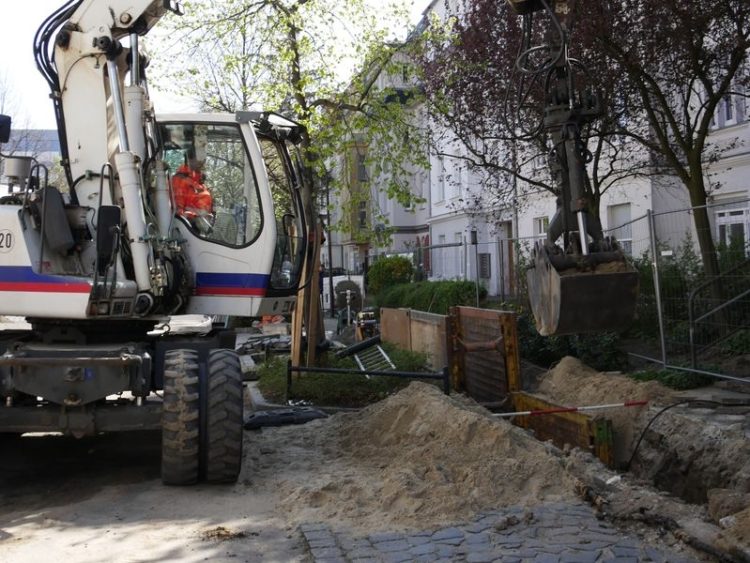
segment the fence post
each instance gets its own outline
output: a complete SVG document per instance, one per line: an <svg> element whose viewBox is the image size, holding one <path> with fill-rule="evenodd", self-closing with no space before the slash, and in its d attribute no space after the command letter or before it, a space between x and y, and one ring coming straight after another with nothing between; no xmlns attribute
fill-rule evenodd
<svg viewBox="0 0 750 563"><path fill-rule="evenodd" d="M291 398L292 374L292 362L290 358L287 362L287 367L286 390L286 402L288 403Z"/></svg>
<svg viewBox="0 0 750 563"><path fill-rule="evenodd" d="M651 208L647 212L650 236L650 241L652 256L652 263L655 295L660 336L661 356L661 360L663 368L667 365L665 335L661 296L659 265L659 257L657 243L655 224L655 218Z"/></svg>
<svg viewBox="0 0 750 563"><path fill-rule="evenodd" d="M442 371L443 377L443 390L446 395L450 395L450 371L448 366L444 366Z"/></svg>

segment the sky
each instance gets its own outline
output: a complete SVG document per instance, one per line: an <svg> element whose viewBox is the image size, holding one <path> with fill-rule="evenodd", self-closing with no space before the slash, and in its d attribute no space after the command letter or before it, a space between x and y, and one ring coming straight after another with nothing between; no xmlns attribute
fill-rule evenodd
<svg viewBox="0 0 750 563"><path fill-rule="evenodd" d="M7 85L11 93L12 100L3 108L6 113L10 113L15 127L24 128L55 129L56 127L48 86L36 66L33 53L33 39L38 28L48 15L64 4L66 0L29 0L23 3L23 8L14 10L12 16L4 15L4 28L0 36L0 85ZM175 99L153 89L151 93L157 112L162 113L188 111L193 110L188 101ZM416 22L419 16L429 3L429 0L402 0L408 4L413 4L413 18ZM381 0L370 0L376 4Z"/></svg>

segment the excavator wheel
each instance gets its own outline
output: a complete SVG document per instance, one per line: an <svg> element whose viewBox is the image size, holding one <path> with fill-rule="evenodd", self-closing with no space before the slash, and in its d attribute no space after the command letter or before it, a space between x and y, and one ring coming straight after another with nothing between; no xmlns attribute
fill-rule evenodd
<svg viewBox="0 0 750 563"><path fill-rule="evenodd" d="M200 394L198 354L194 350L176 349L166 352L164 366L164 382L162 424L162 457L161 468L162 480L165 485L192 485L198 481L199 473L200 429Z"/></svg>
<svg viewBox="0 0 750 563"><path fill-rule="evenodd" d="M622 330L632 323L635 313L639 282L637 272L625 259L619 250L600 251L584 256L565 255L553 246L537 243L534 250L533 264L527 271L528 294L537 330L543 336Z"/></svg>
<svg viewBox="0 0 750 563"><path fill-rule="evenodd" d="M242 375L239 357L233 350L216 349L209 352L207 371L208 375L206 407L207 411L205 450L205 475L206 481L213 483L234 483L237 479L240 471L242 459L243 423L243 394Z"/></svg>

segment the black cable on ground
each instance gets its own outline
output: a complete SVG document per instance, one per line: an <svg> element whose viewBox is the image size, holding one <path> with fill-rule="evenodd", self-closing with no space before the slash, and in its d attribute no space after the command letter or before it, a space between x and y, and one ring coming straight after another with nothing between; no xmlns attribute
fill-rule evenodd
<svg viewBox="0 0 750 563"><path fill-rule="evenodd" d="M750 407L750 402L729 404L723 403L719 401L706 400L702 399L688 399L674 403L663 408L655 415L651 419L641 433L638 439L631 455L628 461L624 466L624 470L628 471L629 470L640 445L646 433L655 420L665 412L670 409L677 406L687 404L699 404L714 405L724 407Z"/></svg>

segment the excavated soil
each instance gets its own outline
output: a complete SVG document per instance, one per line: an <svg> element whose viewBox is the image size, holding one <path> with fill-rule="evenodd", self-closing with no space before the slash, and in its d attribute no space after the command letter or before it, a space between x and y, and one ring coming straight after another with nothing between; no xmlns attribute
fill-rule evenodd
<svg viewBox="0 0 750 563"><path fill-rule="evenodd" d="M282 511L293 522L326 520L338 526L368 530L403 528L422 528L461 521L483 510L512 505L529 505L542 502L575 498L573 480L565 471L560 459L550 453L547 447L507 422L493 418L489 412L472 402L444 395L435 386L416 382L397 394L358 413L338 415L300 427L279 429L283 433L284 451L266 449L257 461L277 467L286 465L291 474L278 476ZM293 476L299 464L306 464L310 477L301 484ZM291 454L285 465L269 457Z"/></svg>
<svg viewBox="0 0 750 563"><path fill-rule="evenodd" d="M628 401L646 401L655 406L663 406L674 401L672 390L655 381L638 382L620 374L598 372L574 358L568 356L563 359L541 379L535 393L560 406L582 406L621 403ZM615 459L618 466L629 459L633 443L648 413L648 406L642 407L616 408L591 412L594 417L606 417L612 421L613 431L617 436L615 444Z"/></svg>

